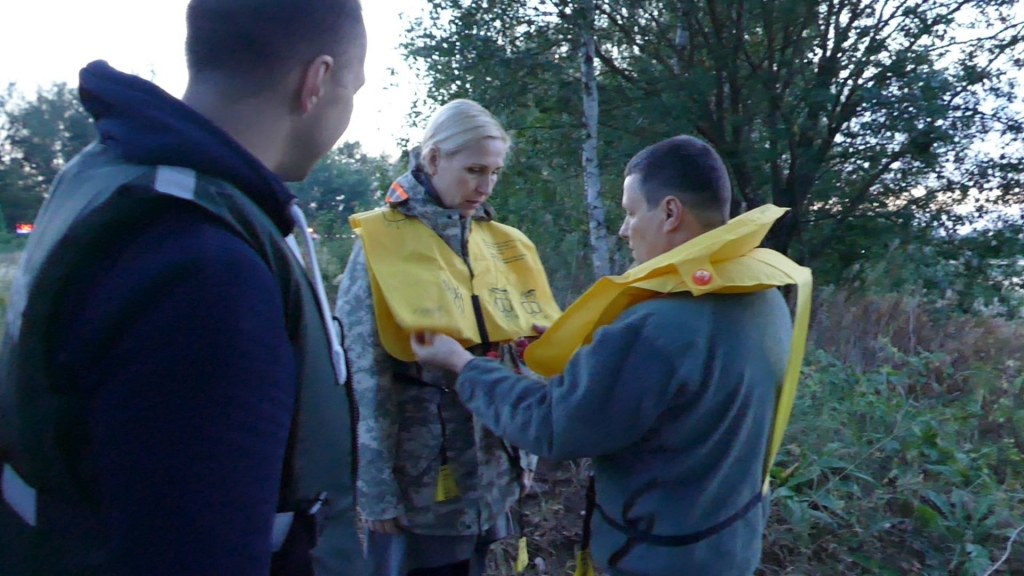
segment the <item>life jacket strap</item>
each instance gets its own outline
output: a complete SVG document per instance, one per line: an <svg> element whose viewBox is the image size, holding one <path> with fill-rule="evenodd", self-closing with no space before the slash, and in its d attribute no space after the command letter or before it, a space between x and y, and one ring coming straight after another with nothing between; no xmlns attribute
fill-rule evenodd
<svg viewBox="0 0 1024 576"><path fill-rule="evenodd" d="M721 521L709 527L699 531L681 535L660 535L638 529L621 523L607 514L600 504L596 504L596 509L606 523L632 540L648 545L660 547L683 547L696 544L720 533L744 517L763 501L763 492L759 489L740 509Z"/></svg>

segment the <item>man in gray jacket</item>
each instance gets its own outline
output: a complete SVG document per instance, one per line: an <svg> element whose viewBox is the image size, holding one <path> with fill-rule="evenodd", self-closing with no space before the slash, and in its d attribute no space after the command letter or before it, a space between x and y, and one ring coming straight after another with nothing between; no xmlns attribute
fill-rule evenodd
<svg viewBox="0 0 1024 576"><path fill-rule="evenodd" d="M628 307L575 353L561 374L544 383L515 374L492 360L472 358L445 335L416 335L413 347L420 361L458 372L457 391L462 400L484 425L514 444L549 459L593 458L597 491L592 548L597 565L612 574L748 576L758 567L768 508L762 489L767 446L779 387L786 371L792 324L784 298L777 289L739 294L710 293L695 298L691 293L670 291ZM728 223L731 198L729 178L721 159L709 145L694 138L677 136L643 150L627 166L622 205L627 215L619 235L628 241L638 265L668 253Z"/></svg>

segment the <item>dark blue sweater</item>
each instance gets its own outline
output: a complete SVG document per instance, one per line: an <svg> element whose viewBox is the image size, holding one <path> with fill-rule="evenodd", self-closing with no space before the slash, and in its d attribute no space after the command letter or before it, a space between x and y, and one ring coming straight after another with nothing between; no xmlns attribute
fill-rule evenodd
<svg viewBox="0 0 1024 576"><path fill-rule="evenodd" d="M95 476L117 574L267 575L270 567L270 526L277 502L283 458L295 401L297 376L294 353L285 329L283 301L275 279L254 250L215 220L187 203L172 203L159 218L121 235L95 265L68 279L74 290L59 311L53 352L54 372L64 377L57 385L92 395L86 423L89 440L86 466ZM149 83L94 62L82 72L81 100L96 119L101 139L134 163L183 165L234 184L267 211L286 234L292 223L286 208L292 197L280 180L212 123Z"/></svg>

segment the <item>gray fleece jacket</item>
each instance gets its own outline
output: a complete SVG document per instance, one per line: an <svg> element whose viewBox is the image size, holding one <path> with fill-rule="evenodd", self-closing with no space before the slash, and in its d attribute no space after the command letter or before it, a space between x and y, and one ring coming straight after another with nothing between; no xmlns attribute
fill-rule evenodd
<svg viewBox="0 0 1024 576"><path fill-rule="evenodd" d="M743 509L761 489L763 464L777 393L784 375L792 329L788 308L778 289L746 294L692 296L685 292L638 303L595 334L592 342L578 351L562 374L545 383L518 375L493 360L473 359L464 369L457 382L458 394L480 422L513 444L542 457L558 460L592 457L594 464L598 506L613 521L661 536L679 536L704 531ZM752 574L760 562L762 534L766 524L769 504L761 502L719 533L692 545L667 547L632 541L598 514L594 514L592 550L596 565L612 574L723 576Z"/></svg>

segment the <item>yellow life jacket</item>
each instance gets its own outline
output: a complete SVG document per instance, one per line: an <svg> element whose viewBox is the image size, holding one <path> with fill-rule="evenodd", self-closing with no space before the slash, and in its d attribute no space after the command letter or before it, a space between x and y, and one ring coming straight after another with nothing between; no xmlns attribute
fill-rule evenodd
<svg viewBox="0 0 1024 576"><path fill-rule="evenodd" d="M772 205L765 205L739 216L725 225L698 237L621 275L602 278L566 310L537 341L526 349L525 360L530 369L546 377L561 373L572 356L582 346L590 342L596 329L613 322L627 307L667 293L689 292L695 296L711 293L747 293L792 284L797 286L797 303L789 358L782 386L777 399L773 424L764 466L764 490L767 491L770 469L778 453L791 414L801 367L805 352L810 312L812 272L775 251L758 247L775 221L788 210Z"/></svg>
<svg viewBox="0 0 1024 576"><path fill-rule="evenodd" d="M561 313L551 291L545 271L533 243L518 229L493 222L472 221L468 244L471 267L432 230L419 220L392 208L383 208L351 216L350 222L354 231L361 237L367 258L378 330L383 347L392 356L403 361L416 361L408 341L413 331L430 330L450 335L467 348L480 343L508 342L520 337L534 335L533 325L552 323Z"/></svg>

